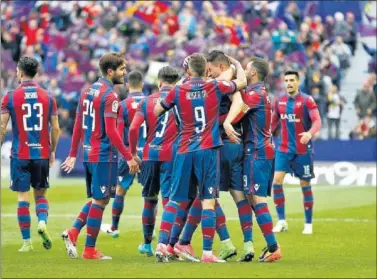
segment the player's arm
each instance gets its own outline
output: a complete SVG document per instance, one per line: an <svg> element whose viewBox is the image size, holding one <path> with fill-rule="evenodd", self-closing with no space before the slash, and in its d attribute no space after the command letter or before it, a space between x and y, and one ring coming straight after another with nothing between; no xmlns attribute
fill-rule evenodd
<svg viewBox="0 0 377 279"><path fill-rule="evenodd" d="M73 130L72 140L69 155L66 159L61 165L62 169L68 173L70 173L74 167L76 161L79 143L81 142L82 136L82 119L81 98L80 98L76 112L76 117Z"/></svg>
<svg viewBox="0 0 377 279"><path fill-rule="evenodd" d="M116 122L117 122L119 102L117 97L114 96L114 94L109 94L105 103L105 130L108 137L111 143L122 155L126 159L128 164L130 168L130 173L133 174L139 172L139 165L133 158L131 154L127 148L124 144L118 132Z"/></svg>
<svg viewBox="0 0 377 279"><path fill-rule="evenodd" d="M58 115L56 102L52 97L52 103L53 101L52 108L52 114L50 120L51 129L50 133L51 137L51 148L49 164L51 168L55 160L55 154L60 134L60 129L58 119Z"/></svg>
<svg viewBox="0 0 377 279"><path fill-rule="evenodd" d="M279 100L277 97L274 104L273 114L272 112L271 130L273 135L278 126L279 125L280 115L278 111L278 104Z"/></svg>
<svg viewBox="0 0 377 279"><path fill-rule="evenodd" d="M242 66L240 62L229 56L227 56L231 63L235 66L236 70L236 79L232 81L235 83L237 89L236 91L244 88L247 84L247 82L246 75Z"/></svg>
<svg viewBox="0 0 377 279"><path fill-rule="evenodd" d="M6 135L6 131L7 127L10 117L9 108L8 109L9 101L9 93L7 93L4 97L2 101L1 110L1 145L2 145Z"/></svg>
<svg viewBox="0 0 377 279"><path fill-rule="evenodd" d="M134 116L133 120L130 126L129 133L129 142L131 154L136 157L137 155L137 145L139 137L139 133L141 125L142 125L145 120L144 114L139 108L135 115Z"/></svg>
<svg viewBox="0 0 377 279"><path fill-rule="evenodd" d="M155 105L153 113L157 117L169 110L175 106L175 101L176 93L179 89L179 87L174 87L167 95L163 100Z"/></svg>
<svg viewBox="0 0 377 279"><path fill-rule="evenodd" d="M302 137L300 139L300 143L305 144L307 144L311 139L321 128L321 120L318 108L313 98L312 97L308 97L306 104L307 107L309 112L309 116L312 122L312 125L309 131L304 132L300 134L298 134Z"/></svg>

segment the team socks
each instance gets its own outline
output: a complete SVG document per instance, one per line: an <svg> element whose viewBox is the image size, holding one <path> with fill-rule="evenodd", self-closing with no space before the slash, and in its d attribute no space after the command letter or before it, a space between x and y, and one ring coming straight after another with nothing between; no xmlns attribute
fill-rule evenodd
<svg viewBox="0 0 377 279"><path fill-rule="evenodd" d="M312 223L313 203L314 201L312 191L310 184L309 186L302 187L303 199L304 203L305 217L307 225Z"/></svg>
<svg viewBox="0 0 377 279"><path fill-rule="evenodd" d="M221 241L226 240L230 238L229 232L226 225L226 218L222 209L216 198L215 210L216 224L215 223L216 232L218 233L220 240ZM204 210L203 209L202 214L204 214ZM203 222L203 216L202 218L202 224Z"/></svg>
<svg viewBox="0 0 377 279"><path fill-rule="evenodd" d="M178 241L179 236L182 230L187 218L188 209L191 203L189 202L182 202L177 212L177 215L173 226L172 229L169 241L170 246L174 246Z"/></svg>
<svg viewBox="0 0 377 279"><path fill-rule="evenodd" d="M149 244L151 243L154 229L156 217L156 209L158 202L158 200L144 199L144 206L142 214L142 221L144 238L144 242L145 244Z"/></svg>
<svg viewBox="0 0 377 279"><path fill-rule="evenodd" d="M242 200L237 203L236 204L238 211L239 218L241 227L244 237L244 242L247 242L252 241L252 211L251 207L246 199Z"/></svg>
<svg viewBox="0 0 377 279"><path fill-rule="evenodd" d="M85 247L95 247L96 242L97 238L101 225L102 220L103 212L105 208L97 204L92 204L89 210L87 221L87 233Z"/></svg>
<svg viewBox="0 0 377 279"><path fill-rule="evenodd" d="M166 245L168 244L171 231L173 225L176 218L177 212L179 208L179 206L176 202L169 201L165 206L163 211L161 223L160 227L158 243L161 243Z"/></svg>
<svg viewBox="0 0 377 279"><path fill-rule="evenodd" d="M196 198L193 202L190 208L187 218L186 223L183 229L179 242L182 245L186 245L190 244L193 235L197 227L201 220L202 209L201 200Z"/></svg>
<svg viewBox="0 0 377 279"><path fill-rule="evenodd" d="M203 238L203 250L206 251L212 251L213 241L215 233L216 227L216 212L213 210L207 209L203 209L202 212L201 222Z"/></svg>
<svg viewBox="0 0 377 279"><path fill-rule="evenodd" d="M273 226L272 223L272 218L268 208L267 203L260 203L255 206L255 211L256 219L260 228L261 228L263 234L269 248L270 252L274 252L277 248L277 242L275 236L272 231Z"/></svg>
<svg viewBox="0 0 377 279"><path fill-rule="evenodd" d="M116 195L113 201L112 208L112 223L111 230L113 231L118 230L119 221L124 207L124 196Z"/></svg>
<svg viewBox="0 0 377 279"><path fill-rule="evenodd" d="M285 220L285 198L283 189L283 185L279 184L274 184L273 187L273 194L274 202L275 204L278 217L279 220Z"/></svg>
<svg viewBox="0 0 377 279"><path fill-rule="evenodd" d="M23 240L30 240L30 232L31 220L30 213L29 209L30 203L25 201L18 201L18 208L17 212L18 220L19 227L22 235Z"/></svg>
<svg viewBox="0 0 377 279"><path fill-rule="evenodd" d="M35 201L36 203L36 213L38 220L38 222L43 221L47 224L49 206L48 201L45 196L38 196Z"/></svg>
<svg viewBox="0 0 377 279"><path fill-rule="evenodd" d="M81 211L75 220L73 224L73 228L77 229L78 232L80 232L82 228L86 225L88 216L89 210L92 204L92 202L91 200L87 202L81 210Z"/></svg>

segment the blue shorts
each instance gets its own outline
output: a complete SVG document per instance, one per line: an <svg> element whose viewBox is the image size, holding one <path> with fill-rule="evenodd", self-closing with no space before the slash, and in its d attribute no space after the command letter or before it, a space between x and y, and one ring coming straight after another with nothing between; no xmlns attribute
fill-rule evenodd
<svg viewBox="0 0 377 279"><path fill-rule="evenodd" d="M220 191L229 191L229 189L237 190L239 191L243 191L242 174L243 152L243 144L239 144L227 142L224 142L224 145L220 149Z"/></svg>
<svg viewBox="0 0 377 279"><path fill-rule="evenodd" d="M186 201L197 196L200 199L212 199L218 197L219 185L220 180L219 169L220 164L219 155L219 148L211 149L201 150L183 154L177 154L174 161L172 176L172 182L170 200L178 202ZM196 185L199 187L196 189Z"/></svg>
<svg viewBox="0 0 377 279"><path fill-rule="evenodd" d="M245 194L249 194L258 196L262 197L271 196L271 190L274 174L274 160L260 159L255 159L253 155L245 155L243 163L243 170L244 190Z"/></svg>
<svg viewBox="0 0 377 279"><path fill-rule="evenodd" d="M49 159L20 160L20 159L11 158L11 182L10 189L13 191L22 192L26 192L30 191L30 186L36 189L45 189L49 188Z"/></svg>
<svg viewBox="0 0 377 279"><path fill-rule="evenodd" d="M290 173L302 180L308 181L315 177L313 169L313 153L303 154L301 155L276 151L275 167L275 171L280 172L285 172Z"/></svg>
<svg viewBox="0 0 377 279"><path fill-rule="evenodd" d="M115 192L116 192L118 164L117 162L97 162L99 163L84 162L86 176L87 198L102 199L111 198L115 197Z"/></svg>
<svg viewBox="0 0 377 279"><path fill-rule="evenodd" d="M143 166L140 177L140 181L143 186L142 196L146 198L157 197L160 191L162 198L168 198L170 194L171 180L172 166L172 162L154 161L143 161Z"/></svg>
<svg viewBox="0 0 377 279"><path fill-rule="evenodd" d="M135 176L135 174L130 174L129 171L130 170L126 160L123 158L121 158L119 162L118 171L118 185L120 185L124 190L128 191L133 183ZM142 152L139 152L138 150L138 154L139 158L142 158ZM139 176L138 174L138 181L140 184Z"/></svg>

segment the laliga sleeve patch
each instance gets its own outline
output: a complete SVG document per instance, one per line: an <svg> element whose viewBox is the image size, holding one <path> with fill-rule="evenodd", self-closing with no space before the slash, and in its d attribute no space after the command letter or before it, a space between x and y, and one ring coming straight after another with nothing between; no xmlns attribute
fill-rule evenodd
<svg viewBox="0 0 377 279"><path fill-rule="evenodd" d="M112 104L112 112L117 113L118 111L119 104L118 101L114 101Z"/></svg>

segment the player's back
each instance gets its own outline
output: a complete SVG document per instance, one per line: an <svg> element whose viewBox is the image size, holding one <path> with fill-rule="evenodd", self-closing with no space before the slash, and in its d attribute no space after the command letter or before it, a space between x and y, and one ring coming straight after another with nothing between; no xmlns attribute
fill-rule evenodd
<svg viewBox="0 0 377 279"><path fill-rule="evenodd" d="M317 109L316 104L312 97L306 94L300 92L295 97L291 97L287 94L280 95L276 100L274 109L279 116L280 116L281 126L279 141L279 146L278 150L282 152L287 152L295 154L304 154L312 151L312 144L310 140L307 144L300 144L300 134L311 129L312 122L309 113L313 109Z"/></svg>
<svg viewBox="0 0 377 279"><path fill-rule="evenodd" d="M220 89L220 87L229 87L228 91L233 93L235 85L229 82L220 82L213 80L208 82L201 78L191 78L188 82L176 88L176 92L177 100L176 100L178 115L180 122L179 147L178 153L184 153L217 147L222 145L219 128L219 112L221 97L221 92L226 92L228 89Z"/></svg>
<svg viewBox="0 0 377 279"><path fill-rule="evenodd" d="M118 158L118 153L115 147L110 142L105 130L105 117L110 115L116 117L118 112L119 101L119 97L113 90L113 86L108 80L101 78L82 93L78 107L78 117L82 117L82 128L84 156L84 162L117 162ZM106 110L104 106L112 108L110 110Z"/></svg>
<svg viewBox="0 0 377 279"><path fill-rule="evenodd" d="M263 82L259 82L245 88L242 94L244 102L250 109L242 121L244 134L245 153L254 155L255 159L274 159L274 147L272 141L271 125L272 115L272 105L265 87L264 86Z"/></svg>
<svg viewBox="0 0 377 279"><path fill-rule="evenodd" d="M146 119L147 133L147 140L144 149L143 156L143 160L164 161L172 161L174 157L174 147L178 134L178 128L175 121L173 112L169 111L158 117L155 116L153 111L156 104L168 94L173 88L172 86L163 86L160 91L153 94L148 97L145 102L142 103L140 108Z"/></svg>
<svg viewBox="0 0 377 279"><path fill-rule="evenodd" d="M222 96L222 98L220 104L220 116L228 114L232 103L229 96ZM220 125L220 131L221 137L224 142L230 142L229 138L226 133L224 128L223 125ZM233 124L233 126L236 132L240 133L238 134L243 134L242 127L242 122L237 122L239 123Z"/></svg>
<svg viewBox="0 0 377 279"><path fill-rule="evenodd" d="M126 146L130 146L129 145L128 135L130 126L137 110L141 101L147 97L141 92L133 92L128 95L126 99L123 100L120 104L119 116L123 118L124 124L124 132L123 139ZM144 122L140 129L139 134L139 138L137 148L138 151L142 151L146 141L146 127Z"/></svg>
<svg viewBox="0 0 377 279"><path fill-rule="evenodd" d="M19 87L12 91L8 92L3 101L2 111L6 111L10 113L12 122L13 140L11 157L17 159L29 160L30 159L48 159L50 155L50 148L49 127L51 116L57 114L57 110L55 101L50 94L36 83L32 81L24 81Z"/></svg>

